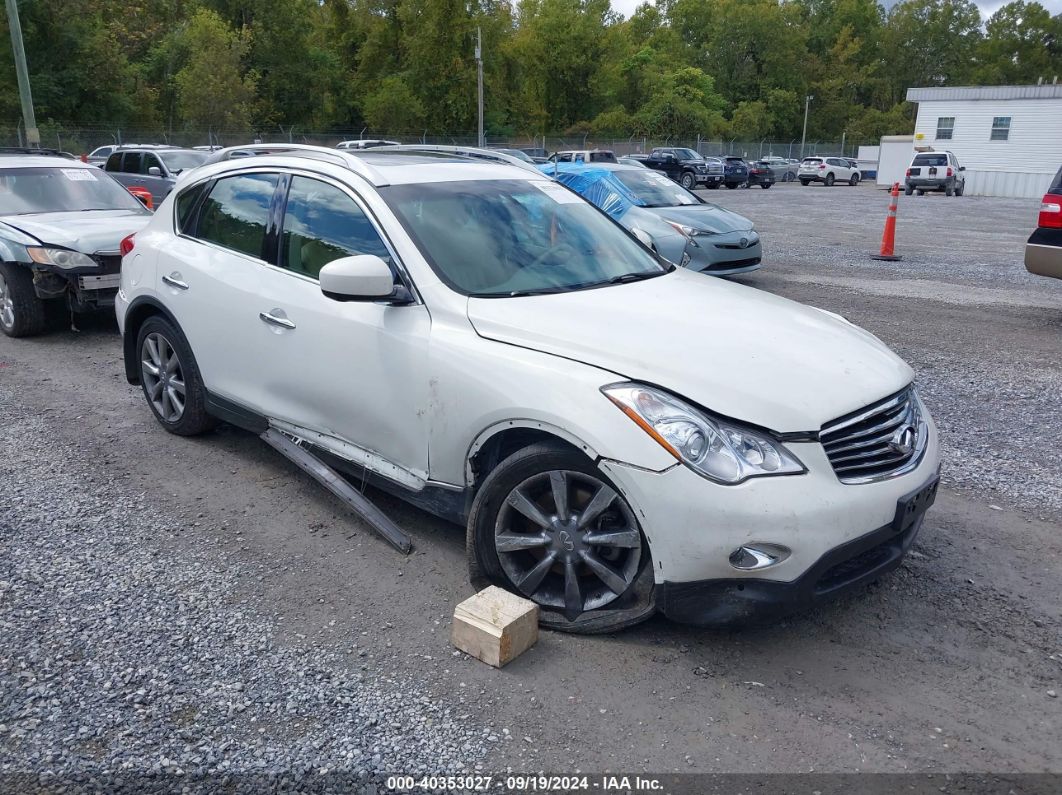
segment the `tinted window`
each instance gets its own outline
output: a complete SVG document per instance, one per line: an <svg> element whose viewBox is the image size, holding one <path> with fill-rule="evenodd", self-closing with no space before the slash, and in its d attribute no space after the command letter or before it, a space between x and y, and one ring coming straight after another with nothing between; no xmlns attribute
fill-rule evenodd
<svg viewBox="0 0 1062 795"><path fill-rule="evenodd" d="M141 154L140 173L143 175L148 175L150 168L154 167L159 169L160 174L164 173L162 166L159 160L154 154L148 153Z"/></svg>
<svg viewBox="0 0 1062 795"><path fill-rule="evenodd" d="M913 165L918 166L946 166L948 161L946 154L920 154L915 157Z"/></svg>
<svg viewBox="0 0 1062 795"><path fill-rule="evenodd" d="M175 204L176 208L177 228L180 232L188 231L190 218L192 212L195 207L197 201L205 191L208 183L202 183L183 191L177 196Z"/></svg>
<svg viewBox="0 0 1062 795"><path fill-rule="evenodd" d="M612 152L593 152L589 153L589 162L603 162L616 163L616 158Z"/></svg>
<svg viewBox="0 0 1062 795"><path fill-rule="evenodd" d="M125 152L122 156L121 166L120 171L127 173L140 174L141 152Z"/></svg>
<svg viewBox="0 0 1062 795"><path fill-rule="evenodd" d="M1049 192L1056 195L1062 195L1062 168L1060 168L1055 177Z"/></svg>
<svg viewBox="0 0 1062 795"><path fill-rule="evenodd" d="M289 192L283 226L281 250L281 266L294 272L316 278L324 265L342 257L361 254L372 254L388 260L389 253L367 216L349 196L336 187L319 181L301 177L294 177Z"/></svg>
<svg viewBox="0 0 1062 795"><path fill-rule="evenodd" d="M122 153L114 153L109 156L105 165L105 170L117 172L121 170L121 165Z"/></svg>
<svg viewBox="0 0 1062 795"><path fill-rule="evenodd" d="M481 296L502 297L531 293L557 293L607 284L614 279L662 275L666 270L628 234L601 212L559 184L550 181L492 180L410 184L380 188L380 192L440 277L461 293Z"/></svg>
<svg viewBox="0 0 1062 795"><path fill-rule="evenodd" d="M274 174L250 174L224 178L217 181L207 197L200 213L196 237L257 258L262 258L271 200L278 181L278 176Z"/></svg>

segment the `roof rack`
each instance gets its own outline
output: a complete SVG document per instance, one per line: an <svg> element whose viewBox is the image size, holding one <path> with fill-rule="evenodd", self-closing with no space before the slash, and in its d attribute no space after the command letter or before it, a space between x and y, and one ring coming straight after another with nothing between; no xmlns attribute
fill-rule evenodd
<svg viewBox="0 0 1062 795"><path fill-rule="evenodd" d="M516 166L541 176L546 176L537 166L510 155L494 150L472 147L441 145L410 144L380 147L374 147L364 152L383 153L443 153L466 157L472 159L486 160Z"/></svg>
<svg viewBox="0 0 1062 795"><path fill-rule="evenodd" d="M203 165L247 157L262 156L275 156L298 157L326 162L346 167L364 178L376 187L388 184L386 178L376 169L359 158L353 151L332 149L327 147L306 144L284 143L270 144L260 143L237 146L232 146L212 152Z"/></svg>

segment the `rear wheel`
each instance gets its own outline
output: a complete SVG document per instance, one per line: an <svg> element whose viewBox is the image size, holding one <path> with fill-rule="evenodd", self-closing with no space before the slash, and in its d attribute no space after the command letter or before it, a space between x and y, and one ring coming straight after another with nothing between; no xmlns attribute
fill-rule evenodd
<svg viewBox="0 0 1062 795"><path fill-rule="evenodd" d="M825 186L829 187L833 186L835 182L835 176L832 172L827 174L825 180Z"/></svg>
<svg viewBox="0 0 1062 795"><path fill-rule="evenodd" d="M690 172L686 172L681 175L680 182L681 185L688 190L693 190L696 185L696 180L694 175Z"/></svg>
<svg viewBox="0 0 1062 795"><path fill-rule="evenodd" d="M923 196L925 192L921 189L916 189L915 193L916 193L917 196Z"/></svg>
<svg viewBox="0 0 1062 795"><path fill-rule="evenodd" d="M488 475L474 501L468 524L470 574L477 587L491 582L539 604L541 622L548 627L579 632L612 631L642 620L655 610L649 551L633 511L604 474L583 453L558 443L538 443L512 454Z"/></svg>
<svg viewBox="0 0 1062 795"><path fill-rule="evenodd" d="M800 178L800 182L802 186L806 187L809 185L810 181L811 180L801 179Z"/></svg>
<svg viewBox="0 0 1062 795"><path fill-rule="evenodd" d="M739 186L735 183L727 183L726 186L727 189L734 189L738 187Z"/></svg>
<svg viewBox="0 0 1062 795"><path fill-rule="evenodd" d="M205 408L206 392L192 352L183 334L163 317L155 316L145 321L138 334L137 348L139 356L141 386L148 404L159 423L168 431L177 435L188 436L200 434L216 425L216 420L207 413Z"/></svg>
<svg viewBox="0 0 1062 795"><path fill-rule="evenodd" d="M908 196L912 195L913 191L913 189L910 185L906 185L905 188L904 192L906 196Z"/></svg>
<svg viewBox="0 0 1062 795"><path fill-rule="evenodd" d="M35 293L32 274L29 268L17 264L0 262L0 331L10 337L24 337L41 333L47 328L48 320L45 304Z"/></svg>
<svg viewBox="0 0 1062 795"><path fill-rule="evenodd" d="M769 189L772 185L774 183L761 183L761 188L765 189Z"/></svg>

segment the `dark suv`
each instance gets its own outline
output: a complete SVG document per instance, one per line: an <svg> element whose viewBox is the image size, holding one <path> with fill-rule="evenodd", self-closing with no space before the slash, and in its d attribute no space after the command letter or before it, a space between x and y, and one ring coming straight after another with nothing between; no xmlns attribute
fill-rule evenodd
<svg viewBox="0 0 1062 795"><path fill-rule="evenodd" d="M733 189L748 182L749 178L749 168L747 163L741 156L727 156L723 158L724 170L724 176L723 183L729 189Z"/></svg>
<svg viewBox="0 0 1062 795"><path fill-rule="evenodd" d="M210 152L172 147L148 146L120 147L108 157L104 169L126 187L140 187L149 190L156 208L172 190L178 174L187 169L191 169L203 164Z"/></svg>

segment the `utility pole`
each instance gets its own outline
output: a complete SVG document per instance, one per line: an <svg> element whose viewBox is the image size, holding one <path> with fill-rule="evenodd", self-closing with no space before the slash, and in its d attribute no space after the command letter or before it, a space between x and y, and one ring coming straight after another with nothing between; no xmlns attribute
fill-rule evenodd
<svg viewBox="0 0 1062 795"><path fill-rule="evenodd" d="M475 50L475 57L477 64L478 96L478 132L477 145L481 148L485 147L484 130L484 107L483 84L483 68L482 53L481 28L477 26L477 40ZM9 3L14 0L8 0Z"/></svg>
<svg viewBox="0 0 1062 795"><path fill-rule="evenodd" d="M40 137L35 120L28 71L23 44L22 33L18 15L17 0L6 0L6 5L13 50L27 142L28 146L39 147L40 143Z"/></svg>
<svg viewBox="0 0 1062 795"><path fill-rule="evenodd" d="M807 127L809 109L810 101L814 99L813 95L806 95L805 100L805 110L803 128L801 143L801 159L803 159L805 152L805 146Z"/></svg>

